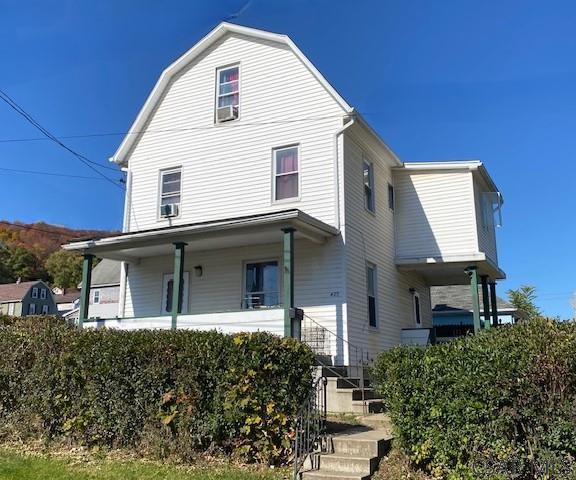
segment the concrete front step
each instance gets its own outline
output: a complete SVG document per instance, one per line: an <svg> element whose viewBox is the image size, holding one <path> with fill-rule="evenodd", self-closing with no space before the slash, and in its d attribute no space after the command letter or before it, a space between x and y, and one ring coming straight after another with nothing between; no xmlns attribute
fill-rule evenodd
<svg viewBox="0 0 576 480"><path fill-rule="evenodd" d="M380 413L384 411L384 403L382 399L371 399L363 401L360 400L351 402L352 413L357 413L361 414L368 413Z"/></svg>
<svg viewBox="0 0 576 480"><path fill-rule="evenodd" d="M350 473L346 473L331 471L319 470L302 473L302 479L305 480L307 479L312 480L369 480L372 475L367 475Z"/></svg>
<svg viewBox="0 0 576 480"><path fill-rule="evenodd" d="M381 458L390 450L391 444L391 436L386 432L377 430L365 431L359 429L358 431L351 430L351 433L345 433L332 437L332 444L335 453L338 454L350 455L360 457L376 457Z"/></svg>
<svg viewBox="0 0 576 480"><path fill-rule="evenodd" d="M377 456L365 457L334 453L320 456L320 471L335 471L345 473L352 473L364 475L371 475L376 469L378 465L379 459Z"/></svg>

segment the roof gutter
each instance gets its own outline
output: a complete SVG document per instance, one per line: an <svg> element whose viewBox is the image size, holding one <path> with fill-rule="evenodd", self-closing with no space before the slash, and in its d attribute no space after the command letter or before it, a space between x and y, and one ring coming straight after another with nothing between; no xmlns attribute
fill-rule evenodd
<svg viewBox="0 0 576 480"><path fill-rule="evenodd" d="M338 140L340 135L344 133L344 131L355 123L354 117L352 115L349 122L339 129L334 133L334 178L335 200L334 212L335 216L335 227L340 230L341 221L340 220L340 182L339 163Z"/></svg>

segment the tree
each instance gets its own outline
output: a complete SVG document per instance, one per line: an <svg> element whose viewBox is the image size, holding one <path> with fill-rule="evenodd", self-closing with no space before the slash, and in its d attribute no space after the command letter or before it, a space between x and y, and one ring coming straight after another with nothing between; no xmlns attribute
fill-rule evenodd
<svg viewBox="0 0 576 480"><path fill-rule="evenodd" d="M535 286L523 285L516 289L511 289L507 291L507 294L510 302L517 310L517 314L521 320L528 320L540 316L542 311L537 307L535 302L536 298L536 290Z"/></svg>
<svg viewBox="0 0 576 480"><path fill-rule="evenodd" d="M0 284L11 283L15 281L15 279L11 268L10 261L10 256L11 252L0 240Z"/></svg>
<svg viewBox="0 0 576 480"><path fill-rule="evenodd" d="M47 271L51 277L54 286L65 289L70 288L75 288L81 280L82 272L82 257L74 253L63 250L58 250L50 255L46 261L45 266Z"/></svg>
<svg viewBox="0 0 576 480"><path fill-rule="evenodd" d="M46 279L46 272L37 256L22 246L16 246L8 249L7 264L6 266L11 275L14 280L19 278L23 281L42 279Z"/></svg>

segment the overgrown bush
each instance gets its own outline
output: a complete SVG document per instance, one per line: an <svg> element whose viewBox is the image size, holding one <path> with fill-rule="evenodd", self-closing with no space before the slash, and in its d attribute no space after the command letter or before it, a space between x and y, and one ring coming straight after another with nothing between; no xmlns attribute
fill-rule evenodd
<svg viewBox="0 0 576 480"><path fill-rule="evenodd" d="M77 444L118 448L133 448L163 456L176 455L186 459L198 452L218 451L240 455L247 460L281 464L289 456L293 416L310 390L313 355L308 347L292 339L284 339L265 333L226 335L215 332L185 331L148 331L78 330L54 318L30 317L19 319L0 317L0 439L22 438L67 441Z"/></svg>
<svg viewBox="0 0 576 480"><path fill-rule="evenodd" d="M385 398L401 445L413 462L439 478L458 479L553 479L576 478L576 324L543 319L537 319L512 326L494 329L445 344L428 347L398 347L381 355L376 362L375 373L378 388Z"/></svg>

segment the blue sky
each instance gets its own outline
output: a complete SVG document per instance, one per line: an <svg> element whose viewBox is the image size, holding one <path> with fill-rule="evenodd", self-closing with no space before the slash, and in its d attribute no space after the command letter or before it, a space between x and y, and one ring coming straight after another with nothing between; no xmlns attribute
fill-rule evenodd
<svg viewBox="0 0 576 480"><path fill-rule="evenodd" d="M340 1L205 0L183 1L110 0L97 2L0 0L0 87L57 136L126 132L162 69L179 56L217 24L240 10L236 23L288 34L347 100L361 111L403 161L482 159L505 197L504 226L498 233L500 262L508 275L499 292L527 283L538 287L540 305L548 315L571 316L570 293L576 289L575 267L576 157L576 3L569 1L420 0ZM25 221L43 221L75 227L119 229L123 204L122 191L102 180L26 175L0 170L0 218ZM39 170L85 176L96 175L71 155L48 141L2 142L9 139L37 138L40 134L4 104L0 102L0 168ZM105 164L123 137L114 135L64 140L94 162ZM101 170L116 180L120 176L112 170Z"/></svg>

